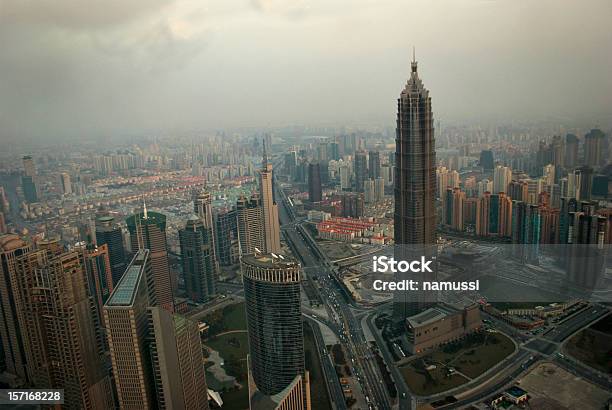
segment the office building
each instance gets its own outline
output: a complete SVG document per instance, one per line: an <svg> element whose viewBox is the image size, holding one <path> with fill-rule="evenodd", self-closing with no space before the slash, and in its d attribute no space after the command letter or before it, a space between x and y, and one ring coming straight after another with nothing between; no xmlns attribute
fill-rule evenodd
<svg viewBox="0 0 612 410"><path fill-rule="evenodd" d="M249 200L242 195L237 201L236 207L237 227L239 247L239 253L242 255L253 254L256 248L260 250L265 249L265 243L263 219L263 213L260 200L258 194L253 194Z"/></svg>
<svg viewBox="0 0 612 410"><path fill-rule="evenodd" d="M186 222L185 228L179 231L183 277L187 294L192 301L203 303L209 300L216 294L216 286L215 271L213 255L212 231L204 225L203 221L198 216L194 215Z"/></svg>
<svg viewBox="0 0 612 410"><path fill-rule="evenodd" d="M475 304L460 308L444 304L440 304L406 319L407 335L410 354L418 354L428 350L431 350L450 342L462 339L467 335L480 329L482 324L478 305Z"/></svg>
<svg viewBox="0 0 612 410"><path fill-rule="evenodd" d="M130 234L130 240L132 253L136 254L139 250L146 249L150 250L150 260L154 279L149 290L149 301L152 306L160 306L172 312L174 311L173 284L177 282L171 278L168 256L166 236L166 216L160 213L154 212L148 212L145 205L142 212L134 214L126 219L126 223Z"/></svg>
<svg viewBox="0 0 612 410"><path fill-rule="evenodd" d="M320 172L320 164L311 162L308 166L308 184L309 202L318 202L322 201L321 173Z"/></svg>
<svg viewBox="0 0 612 410"><path fill-rule="evenodd" d="M152 276L149 250L144 249L137 252L104 308L104 315L107 327L114 379L120 408L125 409L159 408L208 409L207 392L204 370L204 362L197 324L181 316L173 314L165 309L149 306L147 281Z"/></svg>
<svg viewBox="0 0 612 410"><path fill-rule="evenodd" d="M422 255L431 251L431 246L436 244L436 219L435 208L436 174L436 162L433 117L429 92L424 86L417 72L417 63L413 58L410 77L398 100L395 163L395 184L394 237L397 250L403 245L418 246L426 248L423 252L417 251ZM409 300L410 292L394 292L394 312L396 317L401 320L428 307L431 301L423 299L424 295L419 295ZM398 260L411 260L411 255L395 255Z"/></svg>
<svg viewBox="0 0 612 410"><path fill-rule="evenodd" d="M108 249L113 285L118 282L125 270L126 262L126 255L123 237L122 229L115 221L114 217L107 215L100 215L96 218L95 227L95 231L96 243L98 246L107 245Z"/></svg>
<svg viewBox="0 0 612 410"><path fill-rule="evenodd" d="M151 373L147 368L150 358L147 350L148 322L147 309L149 305L149 283L153 278L151 263L148 249L142 249L137 251L104 308L104 316L107 330L108 342L110 348L112 367L119 405L123 409L142 409L153 408L156 401L155 388L155 382Z"/></svg>
<svg viewBox="0 0 612 410"><path fill-rule="evenodd" d="M377 151L370 151L368 155L368 163L369 161L368 174L369 178L374 180L381 176L381 166L380 153Z"/></svg>
<svg viewBox="0 0 612 410"><path fill-rule="evenodd" d="M278 211L278 207L274 199L273 174L273 169L272 164L268 162L266 150L266 145L264 145L262 168L260 171L260 189L261 205L263 217L264 245L262 251L271 252L280 252L280 229Z"/></svg>
<svg viewBox="0 0 612 410"><path fill-rule="evenodd" d="M340 186L341 190L345 191L350 189L351 187L350 176L350 169L348 164L343 164L339 166L340 182Z"/></svg>
<svg viewBox="0 0 612 410"><path fill-rule="evenodd" d="M242 268L249 340L249 384L254 387L249 389L251 408L278 408L282 400L288 396L296 396L301 405L293 408L310 409L309 377L304 364L304 342L301 313L300 294L301 266L293 260L280 255L254 253L254 255L243 256L241 264Z"/></svg>
<svg viewBox="0 0 612 410"><path fill-rule="evenodd" d="M193 193L194 207L194 212L202 221L204 229L209 230L209 239L212 243L211 254L213 265L213 276L217 281L219 269L218 265L219 265L218 259L216 253L216 243L215 226L212 205L212 195L207 191L202 191L198 193L196 192Z"/></svg>
<svg viewBox="0 0 612 410"><path fill-rule="evenodd" d="M367 153L364 151L356 151L354 158L354 166L355 192L364 192L364 183L368 175L367 168Z"/></svg>
<svg viewBox="0 0 612 410"><path fill-rule="evenodd" d="M216 254L220 264L224 266L228 266L234 264L234 256L232 250L238 239L237 215L237 211L226 209L217 213L215 220L216 227L215 231L216 235Z"/></svg>

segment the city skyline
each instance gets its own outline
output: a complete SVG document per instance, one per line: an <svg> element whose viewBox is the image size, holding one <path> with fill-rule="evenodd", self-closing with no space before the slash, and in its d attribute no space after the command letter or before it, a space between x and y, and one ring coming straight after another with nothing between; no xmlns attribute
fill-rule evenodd
<svg viewBox="0 0 612 410"><path fill-rule="evenodd" d="M519 2L510 0L337 0L147 0L94 2L0 0L0 355L0 404L77 409L295 410L558 409L598 410L612 406L612 93L609 17L612 7L608 0Z"/></svg>

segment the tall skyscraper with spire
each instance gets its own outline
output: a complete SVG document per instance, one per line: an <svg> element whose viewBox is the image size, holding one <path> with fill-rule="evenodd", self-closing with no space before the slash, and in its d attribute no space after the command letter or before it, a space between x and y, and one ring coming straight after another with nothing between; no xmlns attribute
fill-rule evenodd
<svg viewBox="0 0 612 410"><path fill-rule="evenodd" d="M265 253L272 253L280 252L280 231L278 211L278 207L274 200L273 185L273 169L272 165L268 160L265 141L263 147L263 157L262 168L260 171L260 187L261 203L263 211L263 218Z"/></svg>
<svg viewBox="0 0 612 410"><path fill-rule="evenodd" d="M436 163L434 133L434 123L429 92L424 86L417 73L417 62L413 55L411 66L411 75L398 99L395 164L395 187L394 238L397 250L412 250L423 249L417 253L429 251L436 241L435 201L436 179ZM410 300L410 292L397 292L394 305L397 316L404 318L421 310L425 305L422 300ZM400 256L403 260L406 256Z"/></svg>
<svg viewBox="0 0 612 410"><path fill-rule="evenodd" d="M139 250L146 249L150 250L150 255L153 279L150 289L150 302L152 306L160 306L172 312L174 311L173 287L173 281L171 277L168 258L166 234L166 216L160 213L147 211L146 204L143 203L143 211L135 214L127 218L126 222L130 236L132 254L136 254Z"/></svg>

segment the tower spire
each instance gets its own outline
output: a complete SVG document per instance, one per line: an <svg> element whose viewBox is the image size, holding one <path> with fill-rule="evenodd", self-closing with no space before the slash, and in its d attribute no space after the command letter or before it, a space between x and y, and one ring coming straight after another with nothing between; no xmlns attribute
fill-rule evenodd
<svg viewBox="0 0 612 410"><path fill-rule="evenodd" d="M417 63L415 53L415 48L413 45L413 53L411 65L411 69L412 73L416 73L417 71Z"/></svg>
<svg viewBox="0 0 612 410"><path fill-rule="evenodd" d="M263 158L262 165L263 169L266 169L268 164L268 162L266 146L265 138L262 138L263 150Z"/></svg>

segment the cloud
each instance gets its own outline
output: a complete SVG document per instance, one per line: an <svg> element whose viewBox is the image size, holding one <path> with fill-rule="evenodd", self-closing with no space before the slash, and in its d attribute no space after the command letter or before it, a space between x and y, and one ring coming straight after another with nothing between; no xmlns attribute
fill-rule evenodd
<svg viewBox="0 0 612 410"><path fill-rule="evenodd" d="M67 28L93 30L131 22L137 19L162 10L172 4L173 0L93 0L89 1L79 0L0 0L0 25L4 24L17 25L21 24L34 25L48 25Z"/></svg>
<svg viewBox="0 0 612 410"><path fill-rule="evenodd" d="M309 8L308 0L251 0L251 4L255 9L266 13L282 15L288 17L303 17Z"/></svg>

